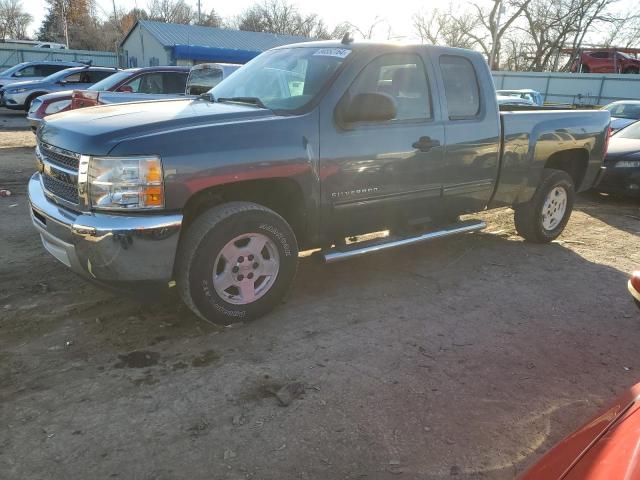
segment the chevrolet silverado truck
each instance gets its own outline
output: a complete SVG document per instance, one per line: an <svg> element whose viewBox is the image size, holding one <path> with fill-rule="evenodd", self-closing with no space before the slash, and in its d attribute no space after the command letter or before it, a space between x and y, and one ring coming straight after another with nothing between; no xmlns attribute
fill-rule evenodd
<svg viewBox="0 0 640 480"><path fill-rule="evenodd" d="M37 132L37 170L28 185L32 219L46 249L67 266L92 280L128 288L132 282L157 282L177 289L185 303L201 318L221 325L256 318L277 306L293 282L300 250L321 249L315 254L329 263L395 247L481 229L486 225L478 220L459 221L459 215L507 206L514 208L517 232L531 242L550 242L563 231L572 211L575 192L591 188L598 179L608 139L609 113L605 111L499 111L492 77L483 56L472 51L434 46L344 42L294 44L266 51L199 98L166 100L101 106L60 113L45 118ZM389 232L372 239L367 232Z"/></svg>

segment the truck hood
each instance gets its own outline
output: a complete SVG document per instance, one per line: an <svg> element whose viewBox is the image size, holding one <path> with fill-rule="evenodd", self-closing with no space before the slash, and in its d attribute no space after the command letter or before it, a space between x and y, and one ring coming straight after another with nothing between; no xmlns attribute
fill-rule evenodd
<svg viewBox="0 0 640 480"><path fill-rule="evenodd" d="M39 138L45 142L73 152L90 155L107 155L116 145L124 140L142 137L146 135L224 123L248 121L275 117L270 110L257 108L253 106L228 103L214 103L204 100L181 99L177 100L162 100L99 106L68 111L46 117L38 133Z"/></svg>

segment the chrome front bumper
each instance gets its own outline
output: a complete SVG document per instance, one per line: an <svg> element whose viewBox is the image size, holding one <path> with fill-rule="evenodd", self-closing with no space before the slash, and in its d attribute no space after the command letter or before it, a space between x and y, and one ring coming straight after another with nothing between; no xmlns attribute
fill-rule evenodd
<svg viewBox="0 0 640 480"><path fill-rule="evenodd" d="M32 130L35 132L42 121L42 119L34 117L33 117L28 114L26 118Z"/></svg>
<svg viewBox="0 0 640 480"><path fill-rule="evenodd" d="M28 194L30 202L32 222L40 234L45 249L60 261L75 271L88 277L104 281L162 281L171 279L183 215L176 214L166 215L145 214L135 215L118 215L102 213L76 213L58 205L46 197L40 179L40 174L36 173L31 178L28 185Z"/></svg>

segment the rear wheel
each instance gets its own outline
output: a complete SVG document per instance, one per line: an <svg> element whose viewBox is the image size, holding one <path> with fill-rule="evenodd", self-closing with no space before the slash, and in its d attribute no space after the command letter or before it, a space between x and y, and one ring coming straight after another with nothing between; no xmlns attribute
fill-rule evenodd
<svg viewBox="0 0 640 480"><path fill-rule="evenodd" d="M623 72L626 74L636 74L640 73L639 69L636 67L629 67Z"/></svg>
<svg viewBox="0 0 640 480"><path fill-rule="evenodd" d="M247 202L231 202L213 208L203 213L189 226L181 242L177 256L176 279L182 299L198 316L212 323L227 325L240 321L247 321L260 317L277 306L288 290L296 273L298 248L294 233L286 221L276 213L265 207Z"/></svg>
<svg viewBox="0 0 640 480"><path fill-rule="evenodd" d="M575 193L572 178L565 172L560 170L544 169L541 182L533 197L530 201L515 206L515 224L518 234L527 240L538 243L544 243L552 241L562 233L570 217L573 208Z"/></svg>

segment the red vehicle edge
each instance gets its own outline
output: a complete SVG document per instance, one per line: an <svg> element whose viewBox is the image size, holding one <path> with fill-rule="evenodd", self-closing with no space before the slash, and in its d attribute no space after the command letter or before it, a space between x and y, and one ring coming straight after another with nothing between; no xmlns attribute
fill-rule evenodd
<svg viewBox="0 0 640 480"><path fill-rule="evenodd" d="M541 460L520 476L518 480L606 480L621 479L628 480L640 478L640 448L638 447L640 438L640 382L628 390L605 409L576 431L563 440L543 456Z"/></svg>

